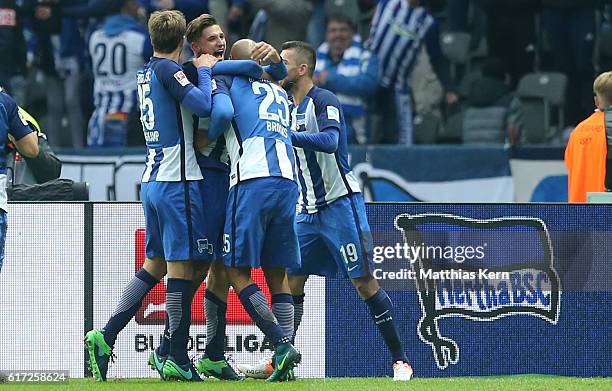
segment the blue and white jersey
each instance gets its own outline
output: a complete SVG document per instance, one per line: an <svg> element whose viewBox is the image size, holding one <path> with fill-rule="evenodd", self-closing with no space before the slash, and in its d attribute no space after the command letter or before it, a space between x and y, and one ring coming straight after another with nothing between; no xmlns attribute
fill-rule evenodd
<svg viewBox="0 0 612 391"><path fill-rule="evenodd" d="M225 137L224 134L199 150L196 150L196 156L198 164L201 168L222 170L223 171L229 171L229 157L226 146ZM200 118L185 107L181 105L181 110L183 121L183 125L185 129L190 128L195 132L199 130L206 133L210 126L210 118ZM198 75L196 67L190 61L182 65L185 73L190 82L197 86L198 83Z"/></svg>
<svg viewBox="0 0 612 391"><path fill-rule="evenodd" d="M289 133L290 121L290 113L289 100L285 91L277 85L265 80L255 80L244 77L219 76L213 80L213 95L220 93L228 95L231 99L234 110L233 127L224 133L231 163L230 182L230 188L242 181L264 177L282 177L296 182L295 159Z"/></svg>
<svg viewBox="0 0 612 391"><path fill-rule="evenodd" d="M103 26L92 34L89 41L89 51L92 59L94 82L94 110L88 124L88 146L101 146L105 145L104 124L107 115L117 113L130 113L137 110L137 95L134 77L143 64L152 54L152 49L148 33L131 17L124 15L117 15L107 18Z"/></svg>
<svg viewBox="0 0 612 391"><path fill-rule="evenodd" d="M174 62L167 59L153 57L137 75L138 94L141 113L141 117L148 153L145 170L141 182L170 182L196 180L203 179L196 160L193 144L193 128L183 128L180 103L188 92L195 87L187 78L180 66Z"/></svg>
<svg viewBox="0 0 612 391"><path fill-rule="evenodd" d="M328 42L323 42L317 50L316 57L315 76L323 71L329 71L331 70L339 75L346 77L358 77L365 73L371 59L371 53L363 48L360 35L355 35L352 42L351 46L345 50L339 63L335 65L329 55L330 46ZM341 103L345 115L352 117L360 117L364 115L365 109L365 103L363 98L356 94L350 94L336 93L337 96Z"/></svg>
<svg viewBox="0 0 612 391"><path fill-rule="evenodd" d="M298 182L300 189L300 196L298 200L298 212L315 213L321 208L348 194L361 193L359 185L348 163L348 147L345 120L337 97L330 91L314 86L308 93L299 106L293 107L292 118L292 131L302 132L317 133L322 129L333 127L337 128L339 132L338 148L335 153L316 152L296 147Z"/></svg>
<svg viewBox="0 0 612 391"><path fill-rule="evenodd" d="M406 0L383 0L378 3L372 23L370 35L369 48L378 58L381 76L381 84L385 87L391 87L404 92L410 91L410 76L426 34L435 21L433 17L425 8L410 6Z"/></svg>
<svg viewBox="0 0 612 391"><path fill-rule="evenodd" d="M9 140L9 134L16 140L19 140L33 131L28 125L27 121L20 114L16 103L13 98L9 95L0 86L0 209L7 212L7 194L6 190L7 182L6 153L6 145Z"/></svg>

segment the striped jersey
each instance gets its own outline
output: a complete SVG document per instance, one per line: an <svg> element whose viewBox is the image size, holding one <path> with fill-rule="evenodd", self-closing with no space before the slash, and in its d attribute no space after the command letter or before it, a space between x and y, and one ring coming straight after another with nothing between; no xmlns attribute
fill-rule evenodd
<svg viewBox="0 0 612 391"><path fill-rule="evenodd" d="M296 181L295 166L295 159L289 133L290 121L290 113L289 100L285 91L277 85L265 80L255 80L242 77L216 76L213 82L213 95L220 93L228 95L231 99L234 110L232 128L225 132L225 139L231 163L230 182L230 187L250 179L265 177L281 177Z"/></svg>
<svg viewBox="0 0 612 391"><path fill-rule="evenodd" d="M316 133L325 128L334 127L340 132L337 152L328 153L295 148L298 179L300 194L298 201L298 210L302 213L314 213L341 197L350 194L361 192L359 185L348 163L348 147L345 120L337 97L328 90L313 86L299 106L294 106L292 113L292 131Z"/></svg>
<svg viewBox="0 0 612 391"><path fill-rule="evenodd" d="M145 170L141 182L171 182L202 179L201 172L197 164L193 142L193 128L183 128L180 104L183 98L192 88L196 88L187 78L180 66L171 60L153 57L137 75L137 84L142 123L148 152Z"/></svg>
<svg viewBox="0 0 612 391"><path fill-rule="evenodd" d="M427 32L434 23L434 18L425 8L410 6L406 0L381 0L377 6L373 20L370 34L369 49L378 56L381 78L381 84L385 87L391 87L404 92L410 91L410 75Z"/></svg>
<svg viewBox="0 0 612 391"><path fill-rule="evenodd" d="M229 157L226 146L225 137L226 136L222 135L199 150L196 150L196 156L198 164L200 168L213 169L225 171L229 171ZM199 131L207 132L210 126L210 118L200 118L181 105L182 116L184 128L191 128L194 132ZM198 76L197 69L190 60L189 62L183 64L183 69L189 81L195 85L198 85Z"/></svg>
<svg viewBox="0 0 612 391"><path fill-rule="evenodd" d="M348 77L358 76L365 72L370 60L371 54L369 51L363 49L359 35L355 35L351 46L345 50L340 61L337 65L333 63L329 55L330 46L328 42L322 43L317 50L316 57L315 75L330 68L337 66L336 72L340 75ZM342 105L343 110L345 115L353 117L359 117L364 115L365 109L365 103L362 97L354 95L349 95L338 93L337 96Z"/></svg>
<svg viewBox="0 0 612 391"><path fill-rule="evenodd" d="M116 15L108 19L103 27L93 32L89 41L89 51L92 59L94 82L94 110L88 124L88 146L104 146L106 142L104 131L104 125L108 115L118 113L130 113L137 110L137 100L136 85L134 81L135 75L145 62L152 54L152 50L148 34L129 17L124 15Z"/></svg>
<svg viewBox="0 0 612 391"><path fill-rule="evenodd" d="M367 77L370 71L372 80L377 80L378 76L378 71L376 57L372 58L370 51L364 49L361 38L357 33L354 37L350 47L345 50L338 64L335 65L329 54L330 46L328 42L322 43L317 50L316 57L315 75L325 71L334 72L341 76L348 78L362 78ZM336 94L342 106L345 117L348 132L354 134L357 141L361 144L367 142L365 114L365 110L366 103L364 98L356 93L339 93ZM329 84L327 88L334 90Z"/></svg>

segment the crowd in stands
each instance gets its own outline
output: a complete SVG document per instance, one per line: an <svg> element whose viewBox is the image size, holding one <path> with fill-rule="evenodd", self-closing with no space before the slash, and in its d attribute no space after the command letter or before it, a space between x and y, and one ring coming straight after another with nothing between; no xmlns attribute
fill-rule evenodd
<svg viewBox="0 0 612 391"><path fill-rule="evenodd" d="M155 10L180 9L189 20L203 13L212 13L220 23L229 44L245 36L268 42L278 48L287 40L306 40L318 50L315 83L338 94L349 126L349 142L356 144L417 144L450 143L515 145L520 144L563 144L570 129L593 112L593 78L612 65L612 0L55 0L0 0L0 83L23 106L41 120L52 146L73 148L138 146L144 144L140 123L135 74L152 54L146 27L147 16Z"/></svg>

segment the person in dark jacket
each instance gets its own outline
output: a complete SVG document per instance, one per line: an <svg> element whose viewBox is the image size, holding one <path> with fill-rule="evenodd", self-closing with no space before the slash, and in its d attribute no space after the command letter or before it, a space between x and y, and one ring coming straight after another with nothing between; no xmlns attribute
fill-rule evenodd
<svg viewBox="0 0 612 391"><path fill-rule="evenodd" d="M23 18L25 9L22 5L18 5L19 2L15 0L0 0L0 53L4 53L0 62L0 84L11 94L18 104L24 105L25 95L26 47L23 32Z"/></svg>
<svg viewBox="0 0 612 391"><path fill-rule="evenodd" d="M476 0L476 4L480 5L488 17L487 30L487 40L490 56L501 59L508 67L508 72L511 78L510 83L512 87L516 86L522 76L533 71L536 46L536 34L535 30L536 14L540 9L540 0Z"/></svg>
<svg viewBox="0 0 612 391"><path fill-rule="evenodd" d="M470 86L467 98L467 106L463 118L463 144L515 144L519 142L522 131L522 112L520 101L514 97L505 81L506 75L503 62L498 59L491 59L483 64L482 77L474 81Z"/></svg>
<svg viewBox="0 0 612 391"><path fill-rule="evenodd" d="M568 91L573 92L568 95L566 113L571 124L576 124L592 112L592 82L594 75L593 57L596 25L595 18L595 10L599 0L542 0L543 6L543 28L550 46L550 55L543 58L550 59L550 64L545 64L547 69L564 73L568 76Z"/></svg>
<svg viewBox="0 0 612 391"><path fill-rule="evenodd" d="M50 136L51 143L55 146L84 147L85 123L81 108L80 89L81 85L82 55L84 44L77 22L74 18L64 16L61 7L71 4L78 4L77 0L63 0L60 4L59 0L41 0L36 3L33 14L33 30L38 40L40 67L45 77L45 86L48 114L45 128ZM67 121L67 127L62 126L64 117Z"/></svg>

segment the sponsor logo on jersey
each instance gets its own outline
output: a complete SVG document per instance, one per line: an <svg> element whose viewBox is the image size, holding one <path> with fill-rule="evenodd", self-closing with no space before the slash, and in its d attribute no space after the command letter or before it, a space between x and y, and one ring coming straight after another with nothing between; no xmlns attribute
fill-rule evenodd
<svg viewBox="0 0 612 391"><path fill-rule="evenodd" d="M338 108L333 106L327 106L327 116L329 120L334 120L340 123L340 113Z"/></svg>
<svg viewBox="0 0 612 391"><path fill-rule="evenodd" d="M174 78L178 81L180 85L184 87L188 85L190 83L184 72L181 70L179 71L178 71L174 74Z"/></svg>

